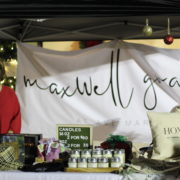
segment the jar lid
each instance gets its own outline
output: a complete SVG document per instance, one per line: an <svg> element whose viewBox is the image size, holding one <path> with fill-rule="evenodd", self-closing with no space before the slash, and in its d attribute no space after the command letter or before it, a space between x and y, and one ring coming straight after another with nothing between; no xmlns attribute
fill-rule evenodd
<svg viewBox="0 0 180 180"><path fill-rule="evenodd" d="M83 150L82 149L81 154L91 154L91 150L89 149L85 149L87 150Z"/></svg>
<svg viewBox="0 0 180 180"><path fill-rule="evenodd" d="M77 159L73 157L70 157L68 160L68 162L72 163L76 163L77 161Z"/></svg>
<svg viewBox="0 0 180 180"><path fill-rule="evenodd" d="M97 158L92 157L87 159L88 163L97 163Z"/></svg>
<svg viewBox="0 0 180 180"><path fill-rule="evenodd" d="M125 153L125 149L120 149L121 152Z"/></svg>
<svg viewBox="0 0 180 180"><path fill-rule="evenodd" d="M103 154L112 154L111 150L107 149L105 150L103 150Z"/></svg>
<svg viewBox="0 0 180 180"><path fill-rule="evenodd" d="M80 162L84 163L87 163L87 159L83 157L77 159L78 163L82 163Z"/></svg>
<svg viewBox="0 0 180 180"><path fill-rule="evenodd" d="M80 151L78 150L71 150L71 152L69 153L74 154L80 154Z"/></svg>
<svg viewBox="0 0 180 180"><path fill-rule="evenodd" d="M114 150L114 149L107 149L110 150L113 154Z"/></svg>
<svg viewBox="0 0 180 180"><path fill-rule="evenodd" d="M112 157L111 160L111 162L120 162L120 158L118 157Z"/></svg>
<svg viewBox="0 0 180 180"><path fill-rule="evenodd" d="M108 162L108 158L102 157L103 158L98 158L98 163L107 163Z"/></svg>
<svg viewBox="0 0 180 180"><path fill-rule="evenodd" d="M97 147L93 150L101 150L102 152L103 148L99 147Z"/></svg>
<svg viewBox="0 0 180 180"><path fill-rule="evenodd" d="M114 154L121 154L125 153L125 149L116 149L115 151L114 149Z"/></svg>
<svg viewBox="0 0 180 180"><path fill-rule="evenodd" d="M96 154L101 155L102 154L102 150L98 149L94 149L92 152L92 154Z"/></svg>

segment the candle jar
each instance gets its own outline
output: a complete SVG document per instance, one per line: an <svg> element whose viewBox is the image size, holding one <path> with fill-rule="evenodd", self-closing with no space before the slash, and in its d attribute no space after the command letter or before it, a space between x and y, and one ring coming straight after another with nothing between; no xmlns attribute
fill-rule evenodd
<svg viewBox="0 0 180 180"><path fill-rule="evenodd" d="M85 158L81 158L83 157L77 159L78 162L77 167L80 168L87 168L87 159Z"/></svg>
<svg viewBox="0 0 180 180"><path fill-rule="evenodd" d="M109 166L108 158L102 157L103 158L98 158L98 168L108 168Z"/></svg>
<svg viewBox="0 0 180 180"><path fill-rule="evenodd" d="M84 158L90 158L91 156L91 150L82 150L81 153L81 157Z"/></svg>
<svg viewBox="0 0 180 180"><path fill-rule="evenodd" d="M87 161L88 162L87 167L90 168L97 168L97 158L91 157L92 158L88 158Z"/></svg>
<svg viewBox="0 0 180 180"><path fill-rule="evenodd" d="M98 149L94 149L92 152L92 157L97 158L101 158L102 156L102 150Z"/></svg>
<svg viewBox="0 0 180 180"><path fill-rule="evenodd" d="M108 158L112 158L112 151L109 149L105 149L107 150L103 150L103 157Z"/></svg>
<svg viewBox="0 0 180 180"><path fill-rule="evenodd" d="M75 158L79 158L80 156L80 151L78 150L72 150L70 153L70 157Z"/></svg>
<svg viewBox="0 0 180 180"><path fill-rule="evenodd" d="M77 168L77 159L73 157L70 157L68 160L68 167L71 168Z"/></svg>
<svg viewBox="0 0 180 180"><path fill-rule="evenodd" d="M113 168L118 168L122 166L120 165L122 165L119 157L112 157L111 160L111 165L109 165Z"/></svg>
<svg viewBox="0 0 180 180"><path fill-rule="evenodd" d="M123 149L117 149L119 150L115 150L114 153L114 157L119 157L120 159L121 165L124 165L125 163L125 150Z"/></svg>

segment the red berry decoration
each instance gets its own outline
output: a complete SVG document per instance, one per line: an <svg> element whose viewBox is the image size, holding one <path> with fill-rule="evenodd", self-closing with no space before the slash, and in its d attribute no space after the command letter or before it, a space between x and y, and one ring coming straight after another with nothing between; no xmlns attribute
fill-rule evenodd
<svg viewBox="0 0 180 180"><path fill-rule="evenodd" d="M164 39L164 43L168 45L172 44L174 39L172 35L169 34L165 36Z"/></svg>
<svg viewBox="0 0 180 180"><path fill-rule="evenodd" d="M129 162L131 161L132 157L132 142L127 140L128 139L124 136L116 135L110 135L110 137L105 140L107 141L102 142L100 145L101 148L106 149L124 149L125 151L125 156L126 160L125 158L126 162L130 163Z"/></svg>
<svg viewBox="0 0 180 180"><path fill-rule="evenodd" d="M105 141L101 143L101 148L106 149L111 149L111 144L108 142Z"/></svg>

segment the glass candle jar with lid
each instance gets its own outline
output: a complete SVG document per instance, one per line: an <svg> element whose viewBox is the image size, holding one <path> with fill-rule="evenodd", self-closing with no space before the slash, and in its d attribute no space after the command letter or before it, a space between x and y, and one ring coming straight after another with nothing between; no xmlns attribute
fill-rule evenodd
<svg viewBox="0 0 180 180"><path fill-rule="evenodd" d="M78 162L77 167L80 168L87 168L87 158L83 158L81 157L77 159Z"/></svg>
<svg viewBox="0 0 180 180"><path fill-rule="evenodd" d="M81 153L81 157L86 158L90 158L91 156L91 150L89 149L85 149L87 150L82 150Z"/></svg>
<svg viewBox="0 0 180 180"><path fill-rule="evenodd" d="M107 149L103 150L103 157L107 158L111 158L112 156L112 151L110 149Z"/></svg>
<svg viewBox="0 0 180 180"><path fill-rule="evenodd" d="M125 150L123 149L116 149L114 152L114 157L119 157L120 159L121 164L124 165L125 163Z"/></svg>
<svg viewBox="0 0 180 180"><path fill-rule="evenodd" d="M92 157L97 158L101 158L102 156L102 150L100 149L94 149L92 152Z"/></svg>
<svg viewBox="0 0 180 180"><path fill-rule="evenodd" d="M88 168L97 168L97 158L93 157L87 159L88 165L87 163Z"/></svg>
<svg viewBox="0 0 180 180"><path fill-rule="evenodd" d="M110 166L113 168L118 168L122 166L120 165L122 165L119 157L112 157L110 161Z"/></svg>
<svg viewBox="0 0 180 180"><path fill-rule="evenodd" d="M68 167L71 168L77 168L77 159L73 157L70 157L68 160Z"/></svg>
<svg viewBox="0 0 180 180"><path fill-rule="evenodd" d="M70 157L79 158L80 156L80 150L71 150L70 155Z"/></svg>
<svg viewBox="0 0 180 180"><path fill-rule="evenodd" d="M103 158L98 158L98 168L108 168L109 167L109 163L108 158L102 157Z"/></svg>

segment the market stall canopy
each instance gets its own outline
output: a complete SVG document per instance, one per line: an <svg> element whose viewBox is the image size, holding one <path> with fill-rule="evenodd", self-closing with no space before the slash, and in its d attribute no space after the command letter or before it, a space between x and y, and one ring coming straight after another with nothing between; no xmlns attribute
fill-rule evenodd
<svg viewBox="0 0 180 180"><path fill-rule="evenodd" d="M56 41L79 40L93 40L128 39L143 39L148 38L152 39L163 38L167 33L167 18L170 17L171 29L172 35L176 38L180 38L180 1L176 0L110 0L70 0L39 0L37 1L33 0L29 1L25 0L0 0L0 39L2 40L31 41ZM146 18L149 18L149 24L153 29L153 35L149 37L143 37L142 29L145 25Z"/></svg>

